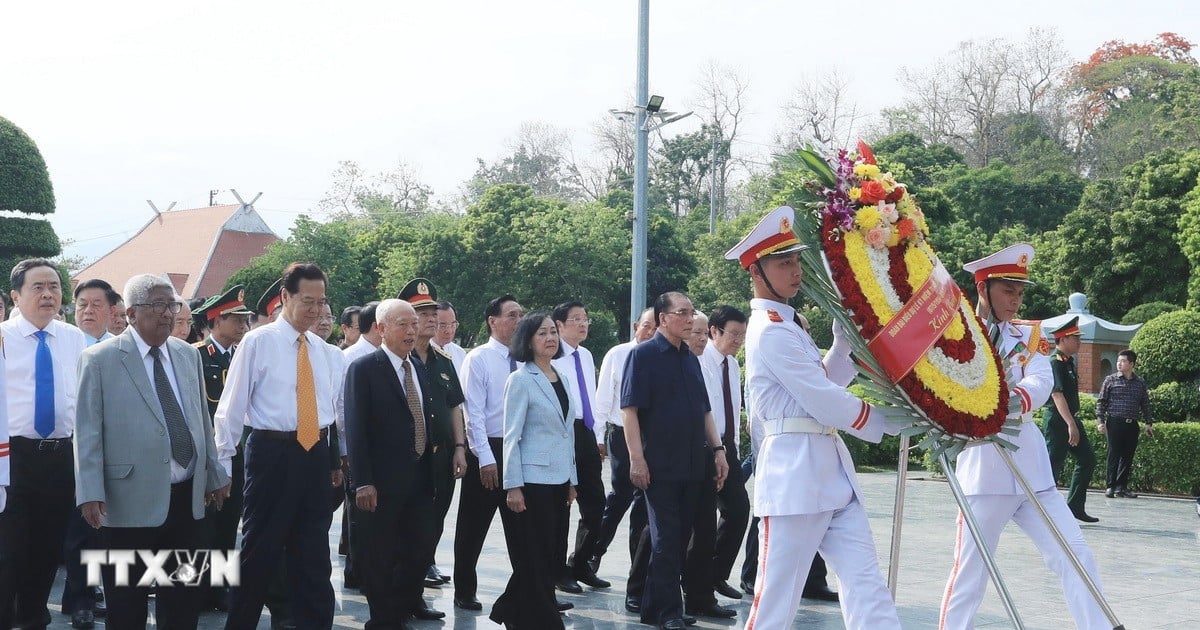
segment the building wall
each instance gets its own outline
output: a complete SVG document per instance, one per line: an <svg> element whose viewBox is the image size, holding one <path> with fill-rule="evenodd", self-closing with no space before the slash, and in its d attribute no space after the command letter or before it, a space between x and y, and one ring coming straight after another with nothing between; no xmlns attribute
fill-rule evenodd
<svg viewBox="0 0 1200 630"><path fill-rule="evenodd" d="M1080 350L1076 357L1076 366L1079 377L1080 392L1098 394L1104 378L1115 369L1116 360L1118 352L1127 348L1127 346L1111 344L1093 344L1084 340L1081 344Z"/></svg>

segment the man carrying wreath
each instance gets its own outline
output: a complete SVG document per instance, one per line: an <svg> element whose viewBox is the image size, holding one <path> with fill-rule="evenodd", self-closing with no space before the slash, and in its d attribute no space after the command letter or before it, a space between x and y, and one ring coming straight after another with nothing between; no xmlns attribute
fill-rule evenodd
<svg viewBox="0 0 1200 630"><path fill-rule="evenodd" d="M896 608L879 566L852 459L838 431L843 430L865 440L879 442L885 430L884 414L845 390L856 373L850 358L850 348L839 327L834 325L835 342L824 359L787 301L798 293L803 279L798 252L805 248L793 233L794 211L787 206L769 212L740 243L726 253L726 259L738 260L750 274L754 292L746 339L747 391L752 424L759 425L764 436L757 455L754 514L761 518L759 563L753 602L745 630L784 628L792 626L815 552L819 551L839 576L843 617L846 628L880 630L900 628Z"/></svg>
<svg viewBox="0 0 1200 630"><path fill-rule="evenodd" d="M1028 267L1034 256L1033 246L1021 243L964 265L964 270L973 273L979 298L977 310L1002 360L1010 393L1009 419L1021 419L1019 435L1005 437L1019 448L1010 456L1098 589L1100 582L1095 560L1067 503L1056 488L1045 440L1034 422L1034 411L1046 403L1055 384L1040 326L1012 324L1029 282ZM1046 565L1060 577L1071 616L1079 628L1110 628L1111 624L1045 523L1025 494L998 449L983 442L968 446L957 456L956 471L968 504L993 555L1002 531L1009 521L1015 521L1040 551ZM974 618L986 590L987 578L986 567L960 512L957 521L955 560L945 591L939 621L941 629L974 629Z"/></svg>

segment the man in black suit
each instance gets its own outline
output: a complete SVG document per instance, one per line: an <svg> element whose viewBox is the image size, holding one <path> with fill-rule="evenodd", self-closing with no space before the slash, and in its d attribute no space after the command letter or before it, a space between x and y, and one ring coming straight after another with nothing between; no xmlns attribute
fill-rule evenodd
<svg viewBox="0 0 1200 630"><path fill-rule="evenodd" d="M380 349L349 364L345 384L346 428L351 476L356 485L357 528L356 560L371 615L366 628L403 628L409 613L425 618L428 608L421 596L424 576L428 565L428 542L434 530L434 498L428 429L422 402L421 378L410 357L417 338L417 316L413 307L403 300L389 299L378 304L375 317L383 326L383 343Z"/></svg>

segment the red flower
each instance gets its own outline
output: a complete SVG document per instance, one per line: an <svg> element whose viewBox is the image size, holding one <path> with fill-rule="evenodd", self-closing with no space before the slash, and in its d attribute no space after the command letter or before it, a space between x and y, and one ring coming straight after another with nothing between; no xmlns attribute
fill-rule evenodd
<svg viewBox="0 0 1200 630"><path fill-rule="evenodd" d="M897 222L896 226L901 239L908 239L913 237L916 233L916 225L910 218L906 217ZM897 190L901 190L898 187Z"/></svg>
<svg viewBox="0 0 1200 630"><path fill-rule="evenodd" d="M905 189L903 185L897 185L890 194L886 195L885 201L889 203L894 203L898 201L903 197L905 193Z"/></svg>
<svg viewBox="0 0 1200 630"><path fill-rule="evenodd" d="M860 139L857 144L857 148L859 155L865 163L873 165L877 164L876 159L870 146L866 144L866 142Z"/></svg>
<svg viewBox="0 0 1200 630"><path fill-rule="evenodd" d="M860 188L861 192L859 201L865 205L873 205L887 197L887 193L882 184L876 181L869 180L862 183Z"/></svg>

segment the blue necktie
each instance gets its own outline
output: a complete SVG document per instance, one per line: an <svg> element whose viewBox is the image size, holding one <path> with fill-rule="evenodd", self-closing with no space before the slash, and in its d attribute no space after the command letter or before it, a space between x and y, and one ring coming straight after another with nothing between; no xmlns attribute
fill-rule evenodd
<svg viewBox="0 0 1200 630"><path fill-rule="evenodd" d="M54 432L55 423L54 396L55 398L53 365L51 352L46 340L48 333L42 329L34 333L38 340L35 357L35 402L34 425L35 430L42 438L46 438Z"/></svg>
<svg viewBox="0 0 1200 630"><path fill-rule="evenodd" d="M593 429L594 421L584 374L578 349L573 352L576 375L579 385L583 413L583 420L586 428L590 430Z"/></svg>

